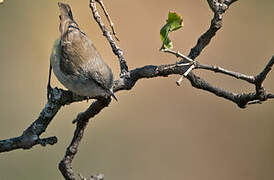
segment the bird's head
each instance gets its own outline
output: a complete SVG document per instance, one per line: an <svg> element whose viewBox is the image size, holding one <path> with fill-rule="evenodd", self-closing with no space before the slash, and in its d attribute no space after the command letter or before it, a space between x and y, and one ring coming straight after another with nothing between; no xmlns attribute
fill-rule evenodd
<svg viewBox="0 0 274 180"><path fill-rule="evenodd" d="M69 25L72 24L70 25L75 25L77 26L76 22L74 21L71 9L69 5L64 3L58 2L58 6L59 6L60 13L59 17L60 21L59 32L60 30L61 35L65 34L68 29Z"/></svg>
<svg viewBox="0 0 274 180"><path fill-rule="evenodd" d="M59 17L61 21L68 18L73 21L73 17L71 9L69 5L64 3L58 2L58 6L59 6L60 13Z"/></svg>

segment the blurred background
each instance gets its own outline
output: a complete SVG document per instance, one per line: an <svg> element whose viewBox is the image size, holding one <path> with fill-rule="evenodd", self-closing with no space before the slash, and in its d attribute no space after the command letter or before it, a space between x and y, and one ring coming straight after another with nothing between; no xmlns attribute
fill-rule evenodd
<svg viewBox="0 0 274 180"><path fill-rule="evenodd" d="M274 101L270 100L260 105L254 105L242 110L234 104L209 93L193 88L188 81L184 81L181 87L177 87L175 83L179 76L171 76L166 78L157 78L139 81L131 91L117 92L118 102L114 102L90 122L73 165L75 173L80 173L87 177L92 174L103 173L107 179L117 180L124 179L136 180L141 179L153 179L164 180L169 179L206 180L274 180ZM57 1L16 0L6 0L0 7L0 97L3 101L0 105L0 140L20 135L37 117L46 102L46 90L50 53L54 41L59 35L58 28L59 24ZM175 11L183 17L185 26L171 35L175 49L187 55L200 35L208 29L213 14L205 1L173 0L166 1L152 0L127 1L121 0L105 0L104 2L114 22L120 40L119 45L123 50L130 69L149 64L160 64L175 63L176 57L158 51L161 46L159 31L164 24L169 10ZM250 0L235 2L225 14L223 28L219 31L210 44L197 59L202 63L221 66L231 70L253 75L261 71L274 53L274 0L260 1ZM77 103L63 107L49 126L43 137L58 136L57 145L44 147L36 146L29 150L18 150L0 154L0 180L63 179L58 170L58 163L63 158L66 148L71 140L75 126L71 123L78 113L85 110L92 101ZM76 1L63 0L71 5L74 17L82 29L93 41L105 60L112 68L116 78L119 74L119 64L110 47L92 16L87 0ZM195 69L196 73L215 85L237 93L254 91L254 87L247 83L218 74ZM264 83L265 89L274 93L274 71L272 71ZM53 86L63 87L54 77Z"/></svg>

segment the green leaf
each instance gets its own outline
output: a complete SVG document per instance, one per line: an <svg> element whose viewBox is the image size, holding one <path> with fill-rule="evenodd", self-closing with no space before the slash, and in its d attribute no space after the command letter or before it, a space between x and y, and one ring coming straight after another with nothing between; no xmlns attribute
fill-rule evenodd
<svg viewBox="0 0 274 180"><path fill-rule="evenodd" d="M170 32L177 30L183 26L183 21L182 17L175 12L169 12L167 21L165 25L161 28L160 32L160 36L163 43L161 48L160 50L168 48L168 49L172 49L173 47L172 41L170 40L168 36Z"/></svg>

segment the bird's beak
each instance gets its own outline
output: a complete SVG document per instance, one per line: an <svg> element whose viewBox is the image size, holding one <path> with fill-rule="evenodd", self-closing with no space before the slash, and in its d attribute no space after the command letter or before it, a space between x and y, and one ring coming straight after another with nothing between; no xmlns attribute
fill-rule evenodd
<svg viewBox="0 0 274 180"><path fill-rule="evenodd" d="M117 102L118 100L114 93L112 89L110 90L110 94Z"/></svg>

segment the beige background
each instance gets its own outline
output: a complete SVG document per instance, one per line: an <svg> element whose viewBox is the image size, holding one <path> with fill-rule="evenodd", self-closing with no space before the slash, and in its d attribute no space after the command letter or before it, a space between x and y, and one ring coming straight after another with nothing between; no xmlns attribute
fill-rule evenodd
<svg viewBox="0 0 274 180"><path fill-rule="evenodd" d="M74 170L86 176L96 173L104 173L107 179L117 180L124 179L136 180L141 179L230 180L274 180L274 100L242 109L230 102L203 91L192 88L186 80L181 87L176 87L175 82L179 77L171 76L167 78L158 78L139 81L132 91L116 93L120 102L114 102L90 123L73 164ZM10 138L18 135L35 120L46 102L46 88L50 53L53 42L59 36L58 27L58 12L57 1L17 0L7 0L0 7L0 99L0 139ZM212 15L206 1L174 0L165 1L161 0L116 1L106 0L104 2L111 14L121 41L119 45L124 51L129 67L134 68L149 64L158 64L175 63L175 57L159 52L160 42L159 30L163 26L169 10L174 10L183 16L185 27L171 35L175 49L187 54L198 38L209 26ZM252 75L258 73L273 55L274 0L257 1L253 0L245 1L241 0L233 5L224 17L224 26L210 44L197 59L202 63L219 65L226 68ZM0 154L0 180L22 179L35 180L63 179L56 166L64 155L65 149L70 142L75 126L71 122L79 112L84 110L91 102L81 102L62 108L48 128L43 137L56 135L59 141L57 145L44 147L36 146L30 150L19 150ZM112 67L116 77L118 77L119 65L117 60L92 17L87 1L67 1L72 7L74 17L81 27L94 42L107 63ZM214 84L236 92L253 92L254 87L246 83L218 74L197 70L195 72ZM264 84L267 90L274 92L274 73L272 70ZM52 84L62 87L55 79Z"/></svg>

